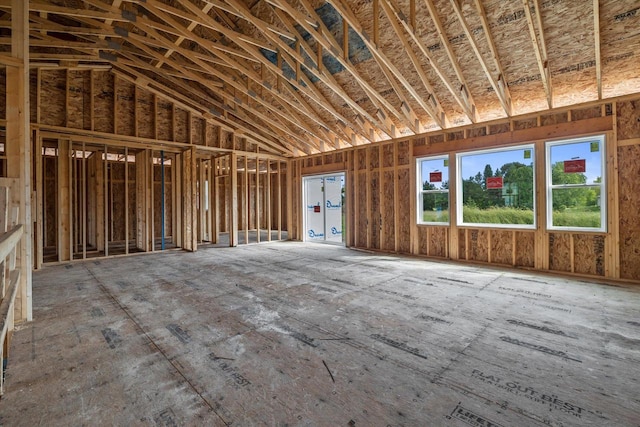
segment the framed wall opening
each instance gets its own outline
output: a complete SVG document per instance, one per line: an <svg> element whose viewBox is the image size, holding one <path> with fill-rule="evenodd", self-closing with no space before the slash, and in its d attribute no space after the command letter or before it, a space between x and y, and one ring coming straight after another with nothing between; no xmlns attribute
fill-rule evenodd
<svg viewBox="0 0 640 427"><path fill-rule="evenodd" d="M344 234L346 217L344 205L345 197L345 173L333 173L332 174L303 177L303 201L304 241L311 242L323 242L339 244L345 244Z"/></svg>

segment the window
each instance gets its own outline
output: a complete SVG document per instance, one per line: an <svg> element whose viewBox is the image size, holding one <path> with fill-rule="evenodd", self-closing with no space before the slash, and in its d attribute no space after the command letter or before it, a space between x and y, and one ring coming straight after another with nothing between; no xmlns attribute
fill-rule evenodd
<svg viewBox="0 0 640 427"><path fill-rule="evenodd" d="M532 144L523 146L488 150L457 154L458 181L457 204L458 225L486 226L512 228L535 228L535 210L534 195L535 191L534 148Z"/></svg>
<svg viewBox="0 0 640 427"><path fill-rule="evenodd" d="M419 224L449 224L449 177L448 156L433 157L417 159L418 195L418 216L417 220Z"/></svg>
<svg viewBox="0 0 640 427"><path fill-rule="evenodd" d="M547 229L570 230L606 231L606 198L604 173L605 169L604 136L591 137L553 142L547 142L546 146L547 211Z"/></svg>

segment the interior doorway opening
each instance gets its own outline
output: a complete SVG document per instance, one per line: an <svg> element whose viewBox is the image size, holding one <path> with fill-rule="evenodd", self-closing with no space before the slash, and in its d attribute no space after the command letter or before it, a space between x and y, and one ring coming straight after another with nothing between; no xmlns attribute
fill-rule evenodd
<svg viewBox="0 0 640 427"><path fill-rule="evenodd" d="M304 227L304 241L325 242L344 244L345 209L344 205L345 197L345 173L333 173L332 174L303 177Z"/></svg>

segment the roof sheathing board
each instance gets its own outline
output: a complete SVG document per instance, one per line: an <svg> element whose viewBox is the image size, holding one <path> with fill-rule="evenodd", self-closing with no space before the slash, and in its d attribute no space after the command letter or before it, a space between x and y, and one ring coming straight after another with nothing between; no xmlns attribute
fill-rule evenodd
<svg viewBox="0 0 640 427"><path fill-rule="evenodd" d="M499 57L508 80L507 81L512 97L514 108L514 115L543 110L548 108L539 68L534 53L534 46L527 23L523 3L516 1L493 0L483 3Z"/></svg>
<svg viewBox="0 0 640 427"><path fill-rule="evenodd" d="M557 107L595 100L598 96L596 77L593 2L586 3L567 0L554 0L544 3L541 12L549 61L553 92L553 106ZM566 27L568 17L575 23L570 28Z"/></svg>
<svg viewBox="0 0 640 427"><path fill-rule="evenodd" d="M416 1L416 33L420 41L426 48L434 63L440 70L453 89L459 96L461 84L455 73L455 71L438 34L432 17L423 1ZM469 119L463 111L451 92L446 86L442 79L436 75L436 80L431 82L438 90L436 94L446 112L450 125L457 126L470 123ZM439 21L444 22L447 17L438 12ZM437 2L433 2L437 10L441 10L441 5ZM419 57L423 58L425 64L427 64L426 58L419 51ZM402 11L409 17L409 10L407 5L407 9Z"/></svg>
<svg viewBox="0 0 640 427"><path fill-rule="evenodd" d="M600 0L601 46L603 85L603 97L612 97L640 91L640 5L637 0Z"/></svg>

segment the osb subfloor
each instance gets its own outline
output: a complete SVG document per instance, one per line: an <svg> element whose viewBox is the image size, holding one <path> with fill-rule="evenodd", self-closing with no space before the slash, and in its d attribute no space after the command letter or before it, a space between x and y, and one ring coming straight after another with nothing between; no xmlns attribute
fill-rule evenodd
<svg viewBox="0 0 640 427"><path fill-rule="evenodd" d="M388 426L640 426L640 288L599 284L520 272L365 253L328 245L279 242L233 248L208 248L195 253L171 252L52 266L34 275L34 320L15 333L7 374L7 392L0 402L1 423L7 425L81 425Z"/></svg>

